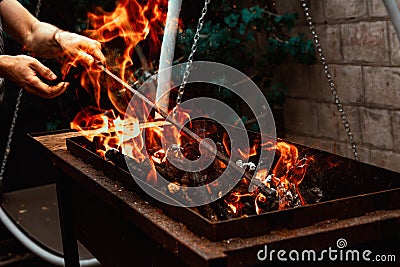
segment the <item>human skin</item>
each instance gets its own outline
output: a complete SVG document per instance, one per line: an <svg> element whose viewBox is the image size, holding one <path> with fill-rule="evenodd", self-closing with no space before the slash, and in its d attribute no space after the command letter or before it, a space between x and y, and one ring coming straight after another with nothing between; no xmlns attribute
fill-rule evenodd
<svg viewBox="0 0 400 267"><path fill-rule="evenodd" d="M105 58L101 51L101 44L96 41L74 33L63 31L52 25L38 20L16 0L4 0L0 2L0 14L2 21L4 31L10 35L28 51L36 56L46 58L54 58L62 56L66 56L68 60L87 66L92 66L97 60L105 64ZM53 81L58 78L52 71L33 57L24 55L11 56L7 55L0 55L0 76L4 77L12 81L28 92L46 98L53 98L63 93L67 88L69 84L66 82L61 82L55 85L48 85L45 81Z"/></svg>

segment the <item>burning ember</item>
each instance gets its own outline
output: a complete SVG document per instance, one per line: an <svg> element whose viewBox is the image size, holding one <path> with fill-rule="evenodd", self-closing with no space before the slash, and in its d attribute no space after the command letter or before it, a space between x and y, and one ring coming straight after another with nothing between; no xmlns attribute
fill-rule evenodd
<svg viewBox="0 0 400 267"><path fill-rule="evenodd" d="M133 95L120 85L103 78L102 71L92 67L81 76L81 86L94 96L97 107L88 107L79 112L71 123L71 128L79 131L89 140L95 144L97 154L124 168L126 155L139 167L143 165L150 166L147 176L147 182L157 184L156 171L170 181L165 194L173 195L180 194L184 200L189 198L180 186L206 186L210 195L216 189L212 184L227 168L226 162L217 159L204 170L196 172L185 172L173 166L166 157L169 152L195 161L200 157L199 144L167 123L154 121L142 116L141 110L149 109L140 100L128 116L126 111ZM262 145L256 143L247 151L238 151L243 157L243 161L237 161L236 165L254 175L266 190L257 189L249 193L250 181L243 177L232 191L211 204L196 208L202 214L212 220L220 220L263 213L269 211L307 205L306 199L302 196L299 187L305 176L308 166L314 161L314 157L300 157L297 148L293 145L281 141ZM125 82L133 85L137 82L134 75L135 65L132 59L139 42L146 42L150 52L158 51L160 47L159 37L162 31L166 16L165 11L167 0L149 0L143 5L135 0L124 0L119 2L114 12L105 12L100 9L94 14L88 14L90 29L86 33L104 44L122 43L123 49L117 53L106 49L108 68ZM231 156L229 137L216 123L199 123L193 120L188 127L202 138L211 138L216 144L217 150L228 158ZM262 169L253 174L257 167L254 163L261 149L276 150L276 158L272 170ZM101 90L105 89L112 108L107 110L100 108ZM174 144L167 151L160 145L163 138ZM181 112L176 119L182 125L188 118L188 114ZM318 202L322 194L317 189L311 202ZM69 62L64 69L65 74L76 62Z"/></svg>
<svg viewBox="0 0 400 267"><path fill-rule="evenodd" d="M274 167L272 173L268 175L268 170L264 169L257 172L256 177L259 180L267 187L272 189L276 193L266 196L258 190L248 193L242 193L247 191L249 184L248 180L242 179L236 189L224 200L231 210L233 214L238 216L265 213L263 212L280 209L280 210L292 207L296 207L307 204L300 192L298 187L305 175L307 168L314 160L313 156L300 159L297 148L293 145L282 141L276 143L274 148L279 156L279 158Z"/></svg>

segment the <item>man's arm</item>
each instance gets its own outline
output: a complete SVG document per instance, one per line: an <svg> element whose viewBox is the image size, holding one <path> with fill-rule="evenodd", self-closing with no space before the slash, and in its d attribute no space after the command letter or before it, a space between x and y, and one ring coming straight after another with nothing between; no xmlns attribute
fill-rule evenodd
<svg viewBox="0 0 400 267"><path fill-rule="evenodd" d="M39 22L36 18L25 9L18 1L14 0L4 0L0 2L0 17L1 15L4 30L14 38L18 43L25 45L30 38L33 31L33 26Z"/></svg>
<svg viewBox="0 0 400 267"><path fill-rule="evenodd" d="M94 59L105 62L104 56L101 52L101 44L96 41L74 33L63 31L50 24L39 21L31 14L16 0L4 0L0 2L0 15L2 18L4 30L28 50L41 57L52 58L65 54L71 59L83 62L85 64L89 65L93 63Z"/></svg>
<svg viewBox="0 0 400 267"><path fill-rule="evenodd" d="M104 63L106 60L101 51L101 44L96 41L80 35L61 30L54 26L47 23L41 22L26 10L20 3L15 0L0 0L0 14L4 26L4 30L27 49L38 56L51 58L63 55L68 56L67 61L78 63L82 63L87 66L92 66L96 59ZM37 60L29 56L20 55L14 56L0 55L0 75L9 79L29 92L43 97L50 98L54 97L64 92L68 86L68 82L61 82L51 87L42 81L47 80L51 81L56 79L55 74Z"/></svg>

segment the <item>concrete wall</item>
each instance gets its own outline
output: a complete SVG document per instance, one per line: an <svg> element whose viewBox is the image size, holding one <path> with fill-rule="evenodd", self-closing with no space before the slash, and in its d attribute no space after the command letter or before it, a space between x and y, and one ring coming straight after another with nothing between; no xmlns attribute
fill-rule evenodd
<svg viewBox="0 0 400 267"><path fill-rule="evenodd" d="M357 143L361 160L368 163L400 172L400 45L396 34L381 0L309 0L311 13L321 40L322 46L337 86L338 94L342 101L349 118L350 124ZM306 66L293 63L280 67L276 78L281 79L289 85L289 94L284 108L285 114L286 139L349 157L353 157L352 152L339 116L322 69L322 65L318 61L316 65ZM299 0L281 0L277 1L278 11L298 11L300 16L299 23L296 30L308 33Z"/></svg>

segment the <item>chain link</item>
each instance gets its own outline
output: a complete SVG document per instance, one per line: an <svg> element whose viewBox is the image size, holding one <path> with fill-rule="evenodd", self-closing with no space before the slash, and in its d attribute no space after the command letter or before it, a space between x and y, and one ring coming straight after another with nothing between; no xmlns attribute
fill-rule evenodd
<svg viewBox="0 0 400 267"><path fill-rule="evenodd" d="M340 117L351 145L353 153L355 159L359 161L359 157L356 143L354 140L353 132L352 134L350 126L347 115L341 102L337 94L336 85L334 81L327 62L322 49L319 38L314 25L312 19L309 8L305 0L300 0L301 5L304 11L305 16L307 25L312 35L316 48L317 52L322 63L323 67L328 83L330 90L334 98L334 101L340 114Z"/></svg>
<svg viewBox="0 0 400 267"><path fill-rule="evenodd" d="M18 95L16 102L15 110L14 111L12 121L10 127L8 138L5 149L5 151L0 169L0 183L3 180L6 167L11 149L11 145L14 133L20 107L22 99L23 93L23 89L20 89ZM38 18L40 12L41 4L42 0L38 0L36 7L35 13L35 17Z"/></svg>
<svg viewBox="0 0 400 267"><path fill-rule="evenodd" d="M204 18L207 13L208 9L208 5L210 4L211 0L205 0L204 6L202 10L201 15L198 21L196 32L194 36L193 43L191 48L191 52L188 58L188 62L186 64L182 82L178 90L178 94L177 96L175 110L181 103L182 99L188 79L190 75L191 68L193 63L194 55L197 49L197 44L200 38L200 33L203 27L204 23Z"/></svg>
<svg viewBox="0 0 400 267"><path fill-rule="evenodd" d="M20 89L19 92L17 99L15 108L11 124L7 142L5 150L0 171L0 181L3 180L4 173L6 168L6 166L11 149L12 138L14 133L15 128L21 101L23 93L23 89Z"/></svg>
<svg viewBox="0 0 400 267"><path fill-rule="evenodd" d="M39 16L40 11L42 2L42 0L38 0L36 7L35 13L35 17L38 18Z"/></svg>

